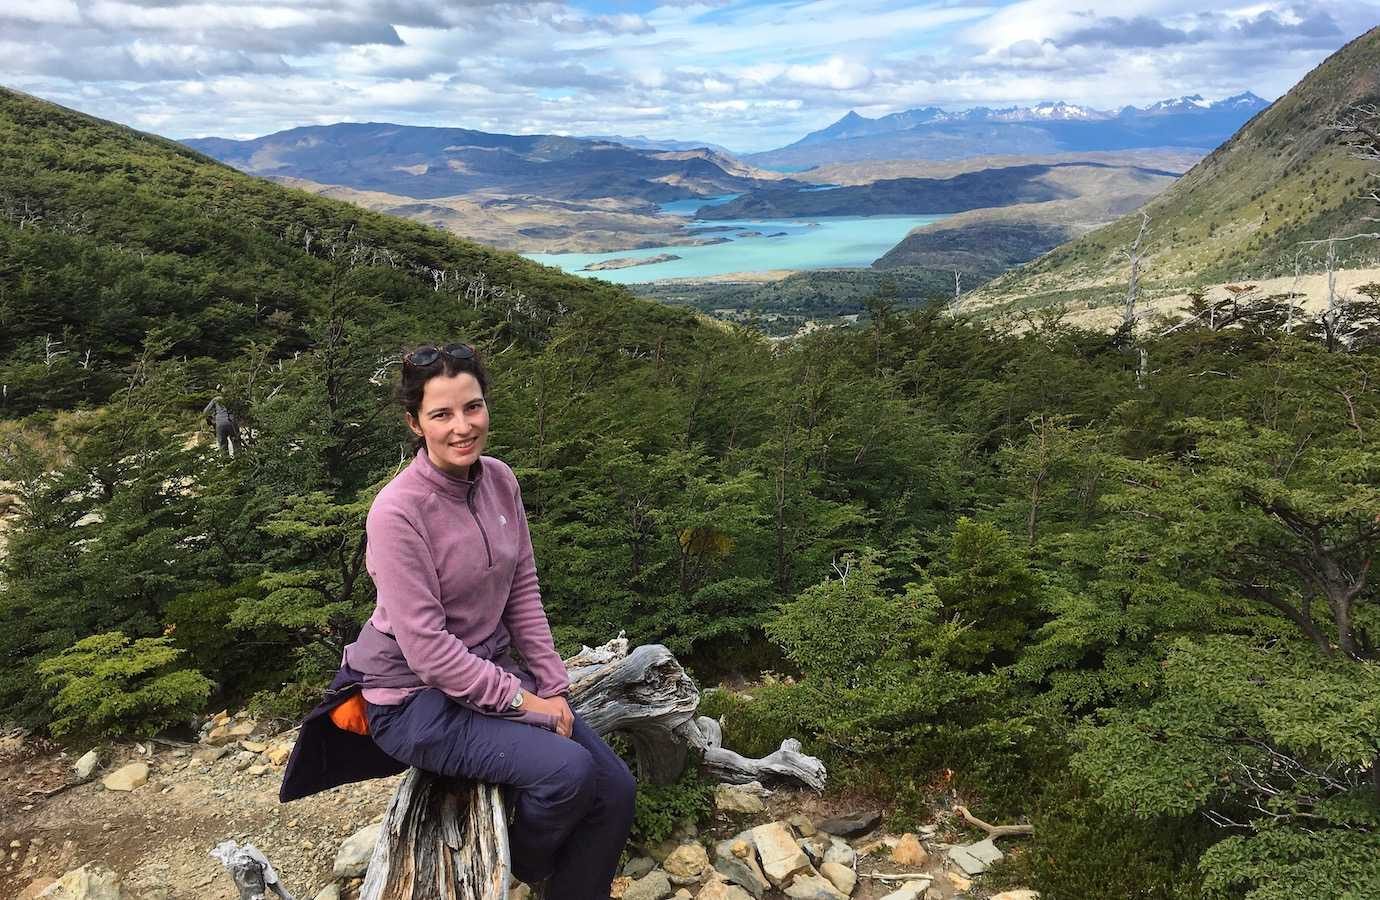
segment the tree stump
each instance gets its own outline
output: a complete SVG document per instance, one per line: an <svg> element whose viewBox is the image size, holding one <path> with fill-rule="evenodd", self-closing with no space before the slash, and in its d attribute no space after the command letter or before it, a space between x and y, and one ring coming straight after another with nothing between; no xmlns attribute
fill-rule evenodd
<svg viewBox="0 0 1380 900"><path fill-rule="evenodd" d="M638 778L665 785L681 776L692 749L701 754L703 769L713 779L737 783L752 781L794 781L820 791L827 773L819 760L801 753L799 742L789 738L770 756L755 761L723 748L719 723L707 717L698 717L699 691L671 652L661 645L643 645L629 652L627 639L622 636L598 648L586 648L565 662L571 680L570 705L599 735L624 734L635 750ZM361 900L505 900L511 881L507 835L507 815L500 790L492 785L447 779L410 768L391 801L360 894Z"/></svg>

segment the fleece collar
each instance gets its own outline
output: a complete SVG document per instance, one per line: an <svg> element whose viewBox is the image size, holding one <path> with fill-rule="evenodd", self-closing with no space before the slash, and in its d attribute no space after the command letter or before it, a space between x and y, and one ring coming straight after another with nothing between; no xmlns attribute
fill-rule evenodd
<svg viewBox="0 0 1380 900"><path fill-rule="evenodd" d="M435 467L424 446L418 450L412 466L422 478L442 493L461 499L467 499L470 493L477 489L483 477L483 456L470 467L470 478L461 478Z"/></svg>

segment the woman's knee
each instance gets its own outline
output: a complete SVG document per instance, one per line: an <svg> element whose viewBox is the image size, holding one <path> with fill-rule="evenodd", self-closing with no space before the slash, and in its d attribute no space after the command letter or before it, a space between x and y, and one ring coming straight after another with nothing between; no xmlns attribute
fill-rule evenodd
<svg viewBox="0 0 1380 900"><path fill-rule="evenodd" d="M596 791L596 765L590 753L584 748L572 742L565 742L569 745L564 747L537 790L546 804L555 806L585 808L593 801Z"/></svg>

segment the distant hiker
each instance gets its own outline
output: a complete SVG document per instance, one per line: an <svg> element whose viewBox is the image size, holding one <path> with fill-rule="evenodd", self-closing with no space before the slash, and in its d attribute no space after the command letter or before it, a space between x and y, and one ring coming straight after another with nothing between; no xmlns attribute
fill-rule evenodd
<svg viewBox="0 0 1380 900"><path fill-rule="evenodd" d="M634 817L635 782L626 765L568 705L569 677L555 646L540 594L536 563L518 482L508 464L483 454L489 429L488 377L472 346L424 346L404 355L399 393L408 426L418 438L415 458L376 495L366 521L366 566L377 588L377 605L356 641L344 648L344 659L324 702L303 722L279 794L284 802L350 781L395 774L408 766L443 775L504 785L515 814L508 832L512 873L530 886L548 878L559 900L606 900Z"/></svg>
<svg viewBox="0 0 1380 900"><path fill-rule="evenodd" d="M235 451L241 440L236 420L232 413L222 404L220 396L216 396L206 406L203 411L206 422L214 428L218 445L221 453L227 453L232 459L235 455Z"/></svg>

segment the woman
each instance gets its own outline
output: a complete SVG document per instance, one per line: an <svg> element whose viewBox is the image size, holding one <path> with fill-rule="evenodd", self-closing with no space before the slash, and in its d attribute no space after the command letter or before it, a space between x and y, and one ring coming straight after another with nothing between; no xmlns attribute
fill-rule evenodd
<svg viewBox="0 0 1380 900"><path fill-rule="evenodd" d="M464 345L420 348L405 355L399 393L409 427L419 439L415 459L378 494L368 514L366 564L377 588L377 607L356 642L347 647L333 702L357 683L362 690L365 723L354 729L333 712L330 718L349 730L367 730L376 746L394 761L432 772L505 785L515 813L509 832L514 876L531 885L549 878L551 897L573 900L605 900L632 821L635 784L625 764L571 710L565 695L569 685L541 603L531 541L517 481L507 464L482 455L489 429L486 372L472 348ZM284 799L303 795L291 771L285 776ZM318 774L308 791L340 779ZM510 645L522 655L525 670L509 656Z"/></svg>

